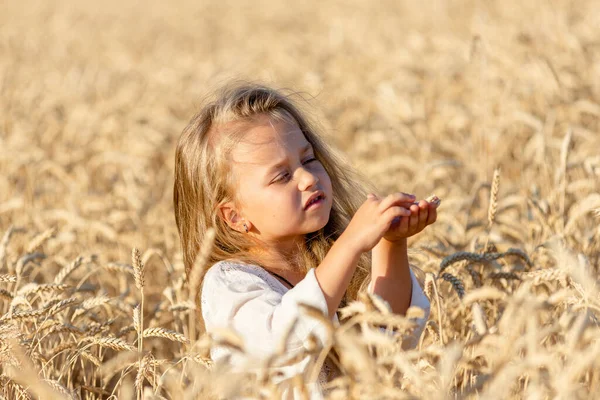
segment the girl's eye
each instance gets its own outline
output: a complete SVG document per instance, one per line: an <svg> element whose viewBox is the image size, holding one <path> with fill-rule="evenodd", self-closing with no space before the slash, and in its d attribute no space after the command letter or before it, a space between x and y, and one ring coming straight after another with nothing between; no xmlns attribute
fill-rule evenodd
<svg viewBox="0 0 600 400"><path fill-rule="evenodd" d="M273 181L273 183L286 182L288 179L289 175L290 174L286 173L282 175L280 175L280 177Z"/></svg>
<svg viewBox="0 0 600 400"><path fill-rule="evenodd" d="M273 183L286 182L289 180L289 173L284 173L286 174L280 175L275 181L274 179ZM307 164L315 161L319 161L315 158L311 158L303 162L303 164Z"/></svg>

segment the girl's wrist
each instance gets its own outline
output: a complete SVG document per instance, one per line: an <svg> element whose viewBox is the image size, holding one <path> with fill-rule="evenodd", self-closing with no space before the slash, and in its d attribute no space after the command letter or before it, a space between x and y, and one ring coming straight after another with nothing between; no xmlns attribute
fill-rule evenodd
<svg viewBox="0 0 600 400"><path fill-rule="evenodd" d="M403 248L408 249L407 238L400 238L396 240L392 241L382 238L379 243L375 246L374 250L377 248L382 249L386 249L394 247L395 248Z"/></svg>
<svg viewBox="0 0 600 400"><path fill-rule="evenodd" d="M361 247L353 237L346 232L343 232L335 243L339 243L341 247L343 247L345 252L350 252L354 254L351 254L358 259L362 254L364 252Z"/></svg>
<svg viewBox="0 0 600 400"><path fill-rule="evenodd" d="M393 265L408 265L408 247L406 238L400 239L396 241L390 241L382 238L378 244L372 249L372 273L376 274L381 273L385 275L390 267Z"/></svg>

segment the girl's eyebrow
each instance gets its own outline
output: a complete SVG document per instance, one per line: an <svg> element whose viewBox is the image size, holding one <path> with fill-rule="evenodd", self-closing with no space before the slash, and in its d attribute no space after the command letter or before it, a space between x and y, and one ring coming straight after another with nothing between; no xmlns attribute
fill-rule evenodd
<svg viewBox="0 0 600 400"><path fill-rule="evenodd" d="M269 175L280 167L285 164L288 159L287 157L286 157L275 164L268 168L266 174ZM300 149L299 155L300 154L304 154L309 151L312 147L312 146L309 142L307 145Z"/></svg>

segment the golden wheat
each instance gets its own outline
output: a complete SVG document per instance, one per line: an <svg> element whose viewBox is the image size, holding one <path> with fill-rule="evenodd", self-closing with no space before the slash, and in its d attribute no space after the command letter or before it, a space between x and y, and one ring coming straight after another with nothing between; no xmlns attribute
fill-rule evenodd
<svg viewBox="0 0 600 400"><path fill-rule="evenodd" d="M92 399L137 398L158 399L282 398L284 389L302 398L327 363L337 368L324 386L325 399L369 398L545 398L586 399L600 396L600 296L598 274L600 259L600 98L598 72L600 26L596 2L499 2L422 3L417 7L404 0L373 5L367 2L298 2L291 6L281 3L209 2L153 3L151 7L108 0L100 5L87 1L64 4L27 0L0 3L0 231L0 397L8 399L58 398ZM209 357L211 346L225 346L240 358L255 349L233 330L204 331L199 296L215 232L205 234L192 270L185 271L172 214L173 154L178 134L195 111L204 89L229 77L266 81L306 93L327 136L382 192L437 193L426 200L445 199L434 224L410 239L409 261L424 271L423 289L431 302L431 314L415 349L403 349L422 311L411 307L404 316L392 314L380 297L362 294L339 310L340 326L333 326L318 310L303 306L301 313L327 328L328 340L324 344L311 335L304 348L290 356L285 352L294 334L294 324L283 335L274 355L250 371L235 371ZM307 358L311 361L304 376L283 380L278 368Z"/></svg>
<svg viewBox="0 0 600 400"><path fill-rule="evenodd" d="M135 348L123 340L115 337L90 337L85 339L92 341L92 343L115 350L120 351L130 351Z"/></svg>
<svg viewBox="0 0 600 400"><path fill-rule="evenodd" d="M190 341L186 337L179 333L166 329L158 327L150 328L145 329L142 333L143 337L161 337L169 339L169 340L183 343L187 343Z"/></svg>

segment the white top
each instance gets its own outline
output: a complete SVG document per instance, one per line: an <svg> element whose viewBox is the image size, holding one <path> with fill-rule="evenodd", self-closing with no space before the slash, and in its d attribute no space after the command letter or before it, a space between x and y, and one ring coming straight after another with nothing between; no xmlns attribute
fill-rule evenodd
<svg viewBox="0 0 600 400"><path fill-rule="evenodd" d="M326 317L328 313L327 302L315 275L314 269L309 270L304 278L290 290L262 267L234 260L216 262L207 272L204 278L201 295L201 307L206 329L210 333L217 328L232 328L244 339L246 356L222 346L212 346L210 353L215 364L230 355L229 362L234 366L249 368L255 367L275 352L290 325L298 318L296 325L288 339L287 350L289 355L305 347L306 340L312 332L323 344L327 337L326 329L317 319L300 312L298 304L303 303L318 308ZM413 334L414 340L410 342L415 346L423 330L430 311L430 303L411 270L412 284L411 305L425 310L424 318L417 320L418 325ZM304 360L289 367L278 368L282 373L282 379L305 371L311 358L307 356ZM332 319L334 326L340 325L336 314ZM322 383L326 376L322 370L318 380ZM311 398L320 398L317 387ZM372 281L367 290L373 294Z"/></svg>

